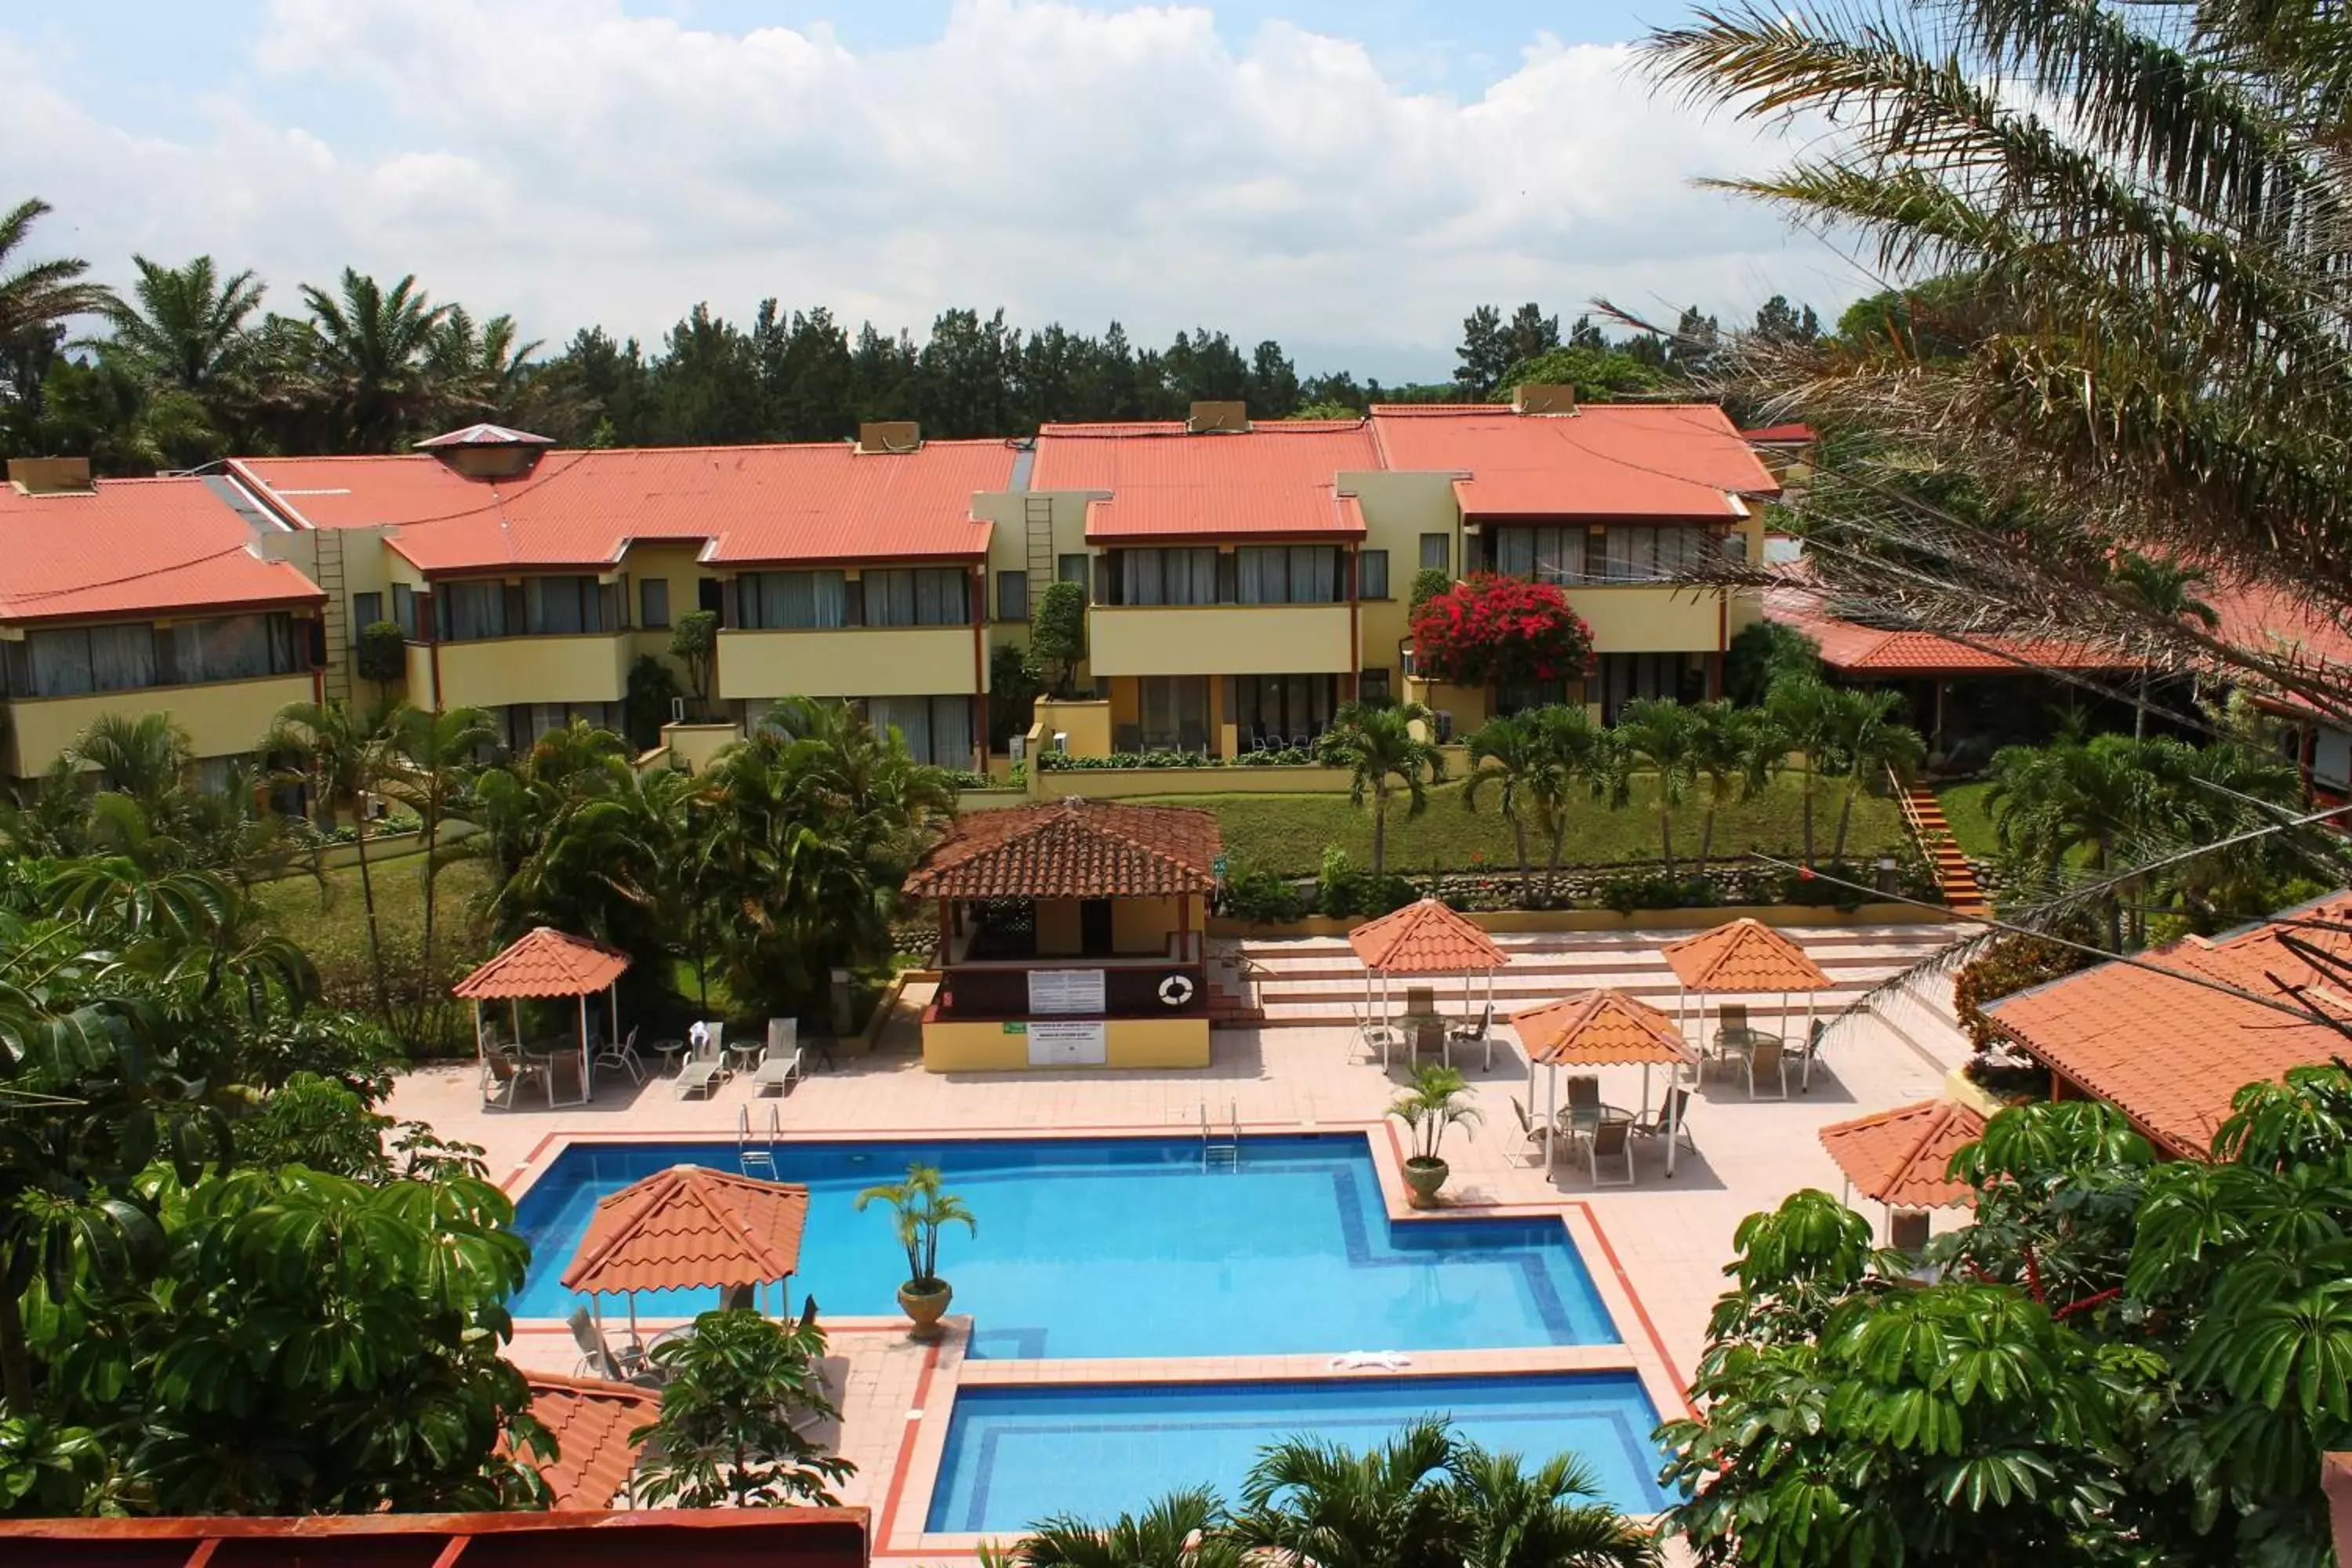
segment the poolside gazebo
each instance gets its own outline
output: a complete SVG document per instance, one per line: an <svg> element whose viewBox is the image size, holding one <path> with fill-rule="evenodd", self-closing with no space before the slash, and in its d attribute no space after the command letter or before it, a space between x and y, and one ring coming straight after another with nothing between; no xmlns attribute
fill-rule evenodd
<svg viewBox="0 0 2352 1568"><path fill-rule="evenodd" d="M1486 931L1438 900L1426 897L1352 930L1348 942L1366 967L1366 1008L1374 1008L1374 979L1379 981L1378 1016L1384 1022L1389 1015L1388 982L1390 978L1462 974L1464 1006L1470 1005L1474 974L1486 974L1486 1005L1493 1005L1495 971L1509 963L1509 956ZM1492 1029L1486 1031L1486 1068L1492 1067ZM1451 1034L1444 1048L1450 1067ZM1383 1044L1383 1069L1389 1065Z"/></svg>
<svg viewBox="0 0 2352 1568"><path fill-rule="evenodd" d="M691 1164L673 1166L611 1194L598 1204L576 1254L561 1279L564 1289L589 1295L602 1333L601 1297L614 1291L626 1295L631 1336L636 1336L635 1296L641 1290L719 1289L724 1306L755 1307L761 1285L783 1285L796 1270L809 1208L809 1192L804 1185L765 1181Z"/></svg>
<svg viewBox="0 0 2352 1568"><path fill-rule="evenodd" d="M529 932L455 984L452 994L475 1004L478 1054L488 1067L484 1004L498 1000L507 1001L517 1042L520 1040L520 1000L577 998L579 1005L580 1081L583 1101L593 1097L589 1021L590 999L602 992L606 998L613 1037L618 1040L617 979L634 962L625 952L541 925Z"/></svg>
<svg viewBox="0 0 2352 1568"><path fill-rule="evenodd" d="M1558 1132L1559 1068L1641 1065L1643 1069L1643 1114L1648 1113L1649 1069L1655 1066L1681 1067L1692 1059L1674 1022L1661 1011L1612 989L1600 989L1517 1012L1511 1019L1529 1058L1528 1099L1535 1100L1535 1073L1538 1064L1551 1068L1545 1134L1546 1169L1553 1163ZM1676 1138L1667 1139L1667 1171L1673 1174Z"/></svg>
<svg viewBox="0 0 2352 1568"><path fill-rule="evenodd" d="M1974 1195L1967 1184L1949 1179L1946 1173L1954 1153L1982 1137L1986 1119L1973 1108L1947 1099L1908 1104L1874 1114L1822 1127L1817 1136L1846 1177L1844 1199L1850 1204L1855 1189L1885 1206L1889 1241L1896 1245L1900 1215L1916 1215L1924 1222L1927 1210L1971 1205Z"/></svg>
<svg viewBox="0 0 2352 1568"><path fill-rule="evenodd" d="M1816 994L1834 988L1834 982L1796 942L1753 917L1744 917L1711 930L1665 945L1662 953L1678 981L1677 1017L1687 1032L1687 1000L1689 993L1757 994L1781 994L1784 1020L1793 994L1804 993L1808 999L1805 1038L1810 1041L1814 1017ZM1804 1050L1801 1089L1809 1089L1811 1051Z"/></svg>

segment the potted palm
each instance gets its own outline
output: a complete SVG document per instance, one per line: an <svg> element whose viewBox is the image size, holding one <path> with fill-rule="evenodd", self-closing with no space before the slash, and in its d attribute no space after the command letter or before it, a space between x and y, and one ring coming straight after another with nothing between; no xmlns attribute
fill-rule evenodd
<svg viewBox="0 0 2352 1568"><path fill-rule="evenodd" d="M1404 1163L1403 1174L1413 1207L1431 1207L1450 1172L1440 1153L1444 1131L1454 1125L1475 1126L1483 1120L1478 1110L1464 1100L1470 1089L1462 1073L1449 1067L1431 1063L1415 1071L1411 1089L1388 1106L1386 1114L1402 1121L1412 1133L1412 1152Z"/></svg>
<svg viewBox="0 0 2352 1568"><path fill-rule="evenodd" d="M896 1234L908 1259L908 1279L898 1290L898 1300L913 1324L909 1337L926 1342L941 1337L940 1321L952 1298L951 1287L937 1274L940 1233L944 1226L960 1223L976 1237L976 1220L959 1196L941 1191L940 1172L936 1167L910 1164L905 1182L871 1187L858 1194L855 1206L861 1212L876 1199L887 1203L893 1210Z"/></svg>

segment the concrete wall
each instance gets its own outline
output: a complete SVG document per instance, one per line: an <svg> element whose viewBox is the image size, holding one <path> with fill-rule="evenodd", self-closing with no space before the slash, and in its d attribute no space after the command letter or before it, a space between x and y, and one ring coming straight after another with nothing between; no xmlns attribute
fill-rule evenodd
<svg viewBox="0 0 2352 1568"><path fill-rule="evenodd" d="M1178 930L1178 900L1171 898L1159 899L1119 899L1112 901L1113 948L1118 956L1165 955L1169 938ZM1190 914L1191 930L1199 931L1206 917L1196 897Z"/></svg>
<svg viewBox="0 0 2352 1568"><path fill-rule="evenodd" d="M1402 692L1398 647L1408 637L1411 585L1419 568L1421 535L1442 532L1449 537L1449 569L1459 576L1464 547L1463 525L1450 474L1367 471L1340 474L1339 489L1355 492L1368 530L1362 547L1388 552L1390 598L1360 603L1360 668L1388 669L1391 693Z"/></svg>
<svg viewBox="0 0 2352 1568"><path fill-rule="evenodd" d="M716 694L720 700L761 702L790 694L830 698L965 695L984 690L984 666L975 670L976 631L968 626L786 631L727 631L720 633Z"/></svg>
<svg viewBox="0 0 2352 1568"><path fill-rule="evenodd" d="M31 777L44 771L101 715L113 713L134 719L153 712L164 713L189 733L194 755L206 757L249 753L264 737L278 712L289 704L312 700L315 689L311 675L303 674L50 699L20 699L7 702L6 767L11 776Z"/></svg>
<svg viewBox="0 0 2352 1568"><path fill-rule="evenodd" d="M1067 735L1067 751L1072 756L1106 757L1113 751L1113 717L1110 700L1060 701L1041 698L1034 706L1034 728L1031 740L1031 752L1051 745L1056 732Z"/></svg>
<svg viewBox="0 0 2352 1568"><path fill-rule="evenodd" d="M625 617L632 629L628 641L631 662L640 656L656 657L670 668L681 692L692 697L683 661L670 657L667 651L672 630L679 620L699 607L699 583L711 574L698 562L698 543L672 543L635 545L627 552L621 569L626 584ZM648 579L660 579L668 584L669 626L652 628L643 626L641 584Z"/></svg>
<svg viewBox="0 0 2352 1568"><path fill-rule="evenodd" d="M1096 606L1089 616L1090 667L1097 677L1348 672L1356 668L1349 605L1297 605Z"/></svg>
<svg viewBox="0 0 2352 1568"><path fill-rule="evenodd" d="M1608 586L1582 584L1569 591L1569 603L1591 627L1596 653L1715 651L1725 646L1725 605L1721 591L1665 586Z"/></svg>
<svg viewBox="0 0 2352 1568"><path fill-rule="evenodd" d="M625 694L626 669L634 656L628 634L591 635L518 637L434 645L412 644L409 648L408 698L417 705L444 710L464 706L492 708L517 703L617 703Z"/></svg>
<svg viewBox="0 0 2352 1568"><path fill-rule="evenodd" d="M662 744L677 765L695 773L704 771L720 752L744 739L740 727L730 722L698 724L665 724L660 730Z"/></svg>
<svg viewBox="0 0 2352 1568"><path fill-rule="evenodd" d="M1211 1058L1209 1022L1205 1016L1109 1019L1106 1032L1107 1068L1193 1068L1208 1067ZM931 1072L1030 1070L1025 1028L995 1022L926 1022L923 1026L924 1068Z"/></svg>

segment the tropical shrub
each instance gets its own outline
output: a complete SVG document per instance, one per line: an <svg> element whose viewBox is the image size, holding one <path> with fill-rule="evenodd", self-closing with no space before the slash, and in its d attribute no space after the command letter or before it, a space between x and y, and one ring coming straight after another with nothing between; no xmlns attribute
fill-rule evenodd
<svg viewBox="0 0 2352 1568"><path fill-rule="evenodd" d="M751 1310L718 1310L698 1315L691 1332L666 1341L652 1354L665 1376L658 1418L630 1435L647 1453L638 1488L647 1504L691 1509L835 1504L830 1487L854 1475L855 1466L821 1447L801 1430L809 1423L839 1418L821 1373L827 1339L810 1314L781 1323Z"/></svg>
<svg viewBox="0 0 2352 1568"><path fill-rule="evenodd" d="M1268 870L1235 868L1227 876L1223 896L1225 911L1236 919L1268 923L1280 923L1299 920L1307 911L1307 902L1292 879Z"/></svg>
<svg viewBox="0 0 2352 1568"><path fill-rule="evenodd" d="M1565 595L1556 584L1481 574L1455 584L1413 611L1411 625L1417 671L1432 681L1461 686L1535 684L1583 678L1591 667L1592 641L1588 625L1570 609Z"/></svg>
<svg viewBox="0 0 2352 1568"><path fill-rule="evenodd" d="M353 651L353 670L362 679L383 687L406 679L406 636L400 625L391 621L376 621L360 629Z"/></svg>

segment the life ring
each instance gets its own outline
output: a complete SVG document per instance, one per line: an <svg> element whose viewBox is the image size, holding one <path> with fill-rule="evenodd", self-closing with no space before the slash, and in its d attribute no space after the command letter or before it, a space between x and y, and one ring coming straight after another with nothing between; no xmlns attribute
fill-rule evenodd
<svg viewBox="0 0 2352 1568"><path fill-rule="evenodd" d="M1172 973L1164 978L1158 988L1159 996L1163 1003L1171 1007L1181 1007L1189 1003L1194 994L1194 982L1183 973Z"/></svg>

